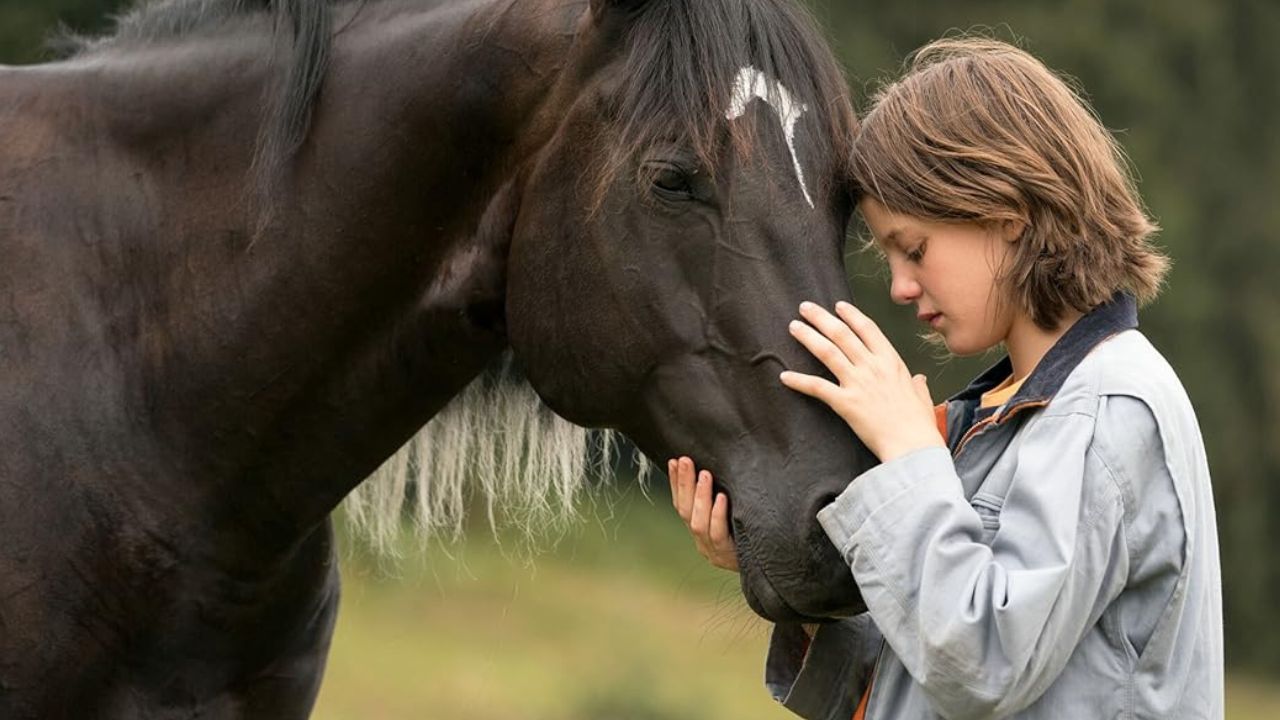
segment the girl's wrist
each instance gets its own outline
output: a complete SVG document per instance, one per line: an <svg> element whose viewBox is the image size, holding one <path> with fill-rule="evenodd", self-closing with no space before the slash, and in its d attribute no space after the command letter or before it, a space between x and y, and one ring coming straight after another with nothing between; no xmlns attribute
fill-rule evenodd
<svg viewBox="0 0 1280 720"><path fill-rule="evenodd" d="M894 445L883 448L881 453L876 454L883 464L917 451L929 448L937 447L946 448L945 443L940 436L936 435L931 438L921 438L913 442L895 443Z"/></svg>

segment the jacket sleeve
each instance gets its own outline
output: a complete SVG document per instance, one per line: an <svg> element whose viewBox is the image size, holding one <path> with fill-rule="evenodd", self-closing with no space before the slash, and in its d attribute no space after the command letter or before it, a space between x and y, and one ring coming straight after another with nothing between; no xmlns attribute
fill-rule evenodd
<svg viewBox="0 0 1280 720"><path fill-rule="evenodd" d="M766 661L766 685L774 699L799 716L812 720L848 720L853 714L857 704L869 681L883 641L869 614L865 614L821 625L811 639L799 623L781 623L774 626Z"/></svg>
<svg viewBox="0 0 1280 720"><path fill-rule="evenodd" d="M1021 441L1005 452L1015 453L1016 469L1000 515L1000 527L990 545L981 542L982 521L965 497L950 454L944 447L919 450L861 474L838 499L819 513L819 520L847 561L881 633L940 715L951 719L1002 716L1019 711L1035 701L1060 673L1077 644L1122 587L1128 570L1122 529L1123 505L1105 463L1091 447L1095 425L1090 415L1041 416L1021 430Z"/></svg>

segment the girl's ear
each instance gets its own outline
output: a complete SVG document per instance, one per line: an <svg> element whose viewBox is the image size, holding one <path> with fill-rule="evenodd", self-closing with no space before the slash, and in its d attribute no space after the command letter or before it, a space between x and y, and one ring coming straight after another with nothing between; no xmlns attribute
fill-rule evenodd
<svg viewBox="0 0 1280 720"><path fill-rule="evenodd" d="M1028 224L1022 220L1006 220L1001 223L1001 230L1002 236L1006 242L1011 244L1019 240L1022 236L1026 229Z"/></svg>

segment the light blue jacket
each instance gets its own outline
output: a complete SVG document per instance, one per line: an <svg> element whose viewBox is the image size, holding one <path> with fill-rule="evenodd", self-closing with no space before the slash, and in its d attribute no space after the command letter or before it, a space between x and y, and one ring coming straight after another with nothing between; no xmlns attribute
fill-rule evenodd
<svg viewBox="0 0 1280 720"><path fill-rule="evenodd" d="M1190 401L1171 367L1136 328L1136 304L1130 296L1120 295L1078 321L1049 352L1012 399L995 412L977 410L978 398L1011 373L1007 358L946 404L950 452L940 447L918 451L866 471L817 517L852 569L870 613L822 626L811 641L798 625L776 626L766 667L767 685L776 698L804 718L848 720L873 674L867 720L915 718L1221 718L1223 714L1223 653L1219 557L1214 507L1202 438Z"/></svg>

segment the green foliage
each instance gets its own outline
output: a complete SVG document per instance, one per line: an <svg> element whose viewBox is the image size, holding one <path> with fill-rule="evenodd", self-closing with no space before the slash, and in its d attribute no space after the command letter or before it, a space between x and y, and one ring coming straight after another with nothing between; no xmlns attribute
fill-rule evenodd
<svg viewBox="0 0 1280 720"><path fill-rule="evenodd" d="M1176 262L1166 292L1143 316L1144 328L1180 373L1200 416L1214 473L1221 535L1230 661L1280 669L1280 623L1275 623L1275 598L1280 597L1280 558L1272 551L1280 542L1280 435L1280 295L1274 286L1280 276L1280 245L1274 235L1280 224L1280 136L1274 129L1280 119L1280 42L1280 4L1272 0L1178 0L1156 4L1147 0L972 0L962 3L934 0L888 3L865 0L828 0L813 3L847 68L856 93L863 103L878 81L897 71L905 54L929 40L952 31L986 26L1002 37L1016 37L1051 66L1080 80L1107 126L1115 130L1141 174L1143 195L1164 229L1161 239ZM25 63L49 57L40 44L59 20L79 32L101 31L125 4L119 0L0 0L0 62ZM889 306L883 275L872 256L854 256L850 275L858 302L880 319L914 368L930 373L935 397L956 390L985 361L969 359L938 363L914 337L910 313Z"/></svg>
<svg viewBox="0 0 1280 720"><path fill-rule="evenodd" d="M123 11L131 3L125 0L0 0L0 63L22 64L48 60L53 55L45 46L46 40L60 25L80 33L100 33L110 28L110 15Z"/></svg>

